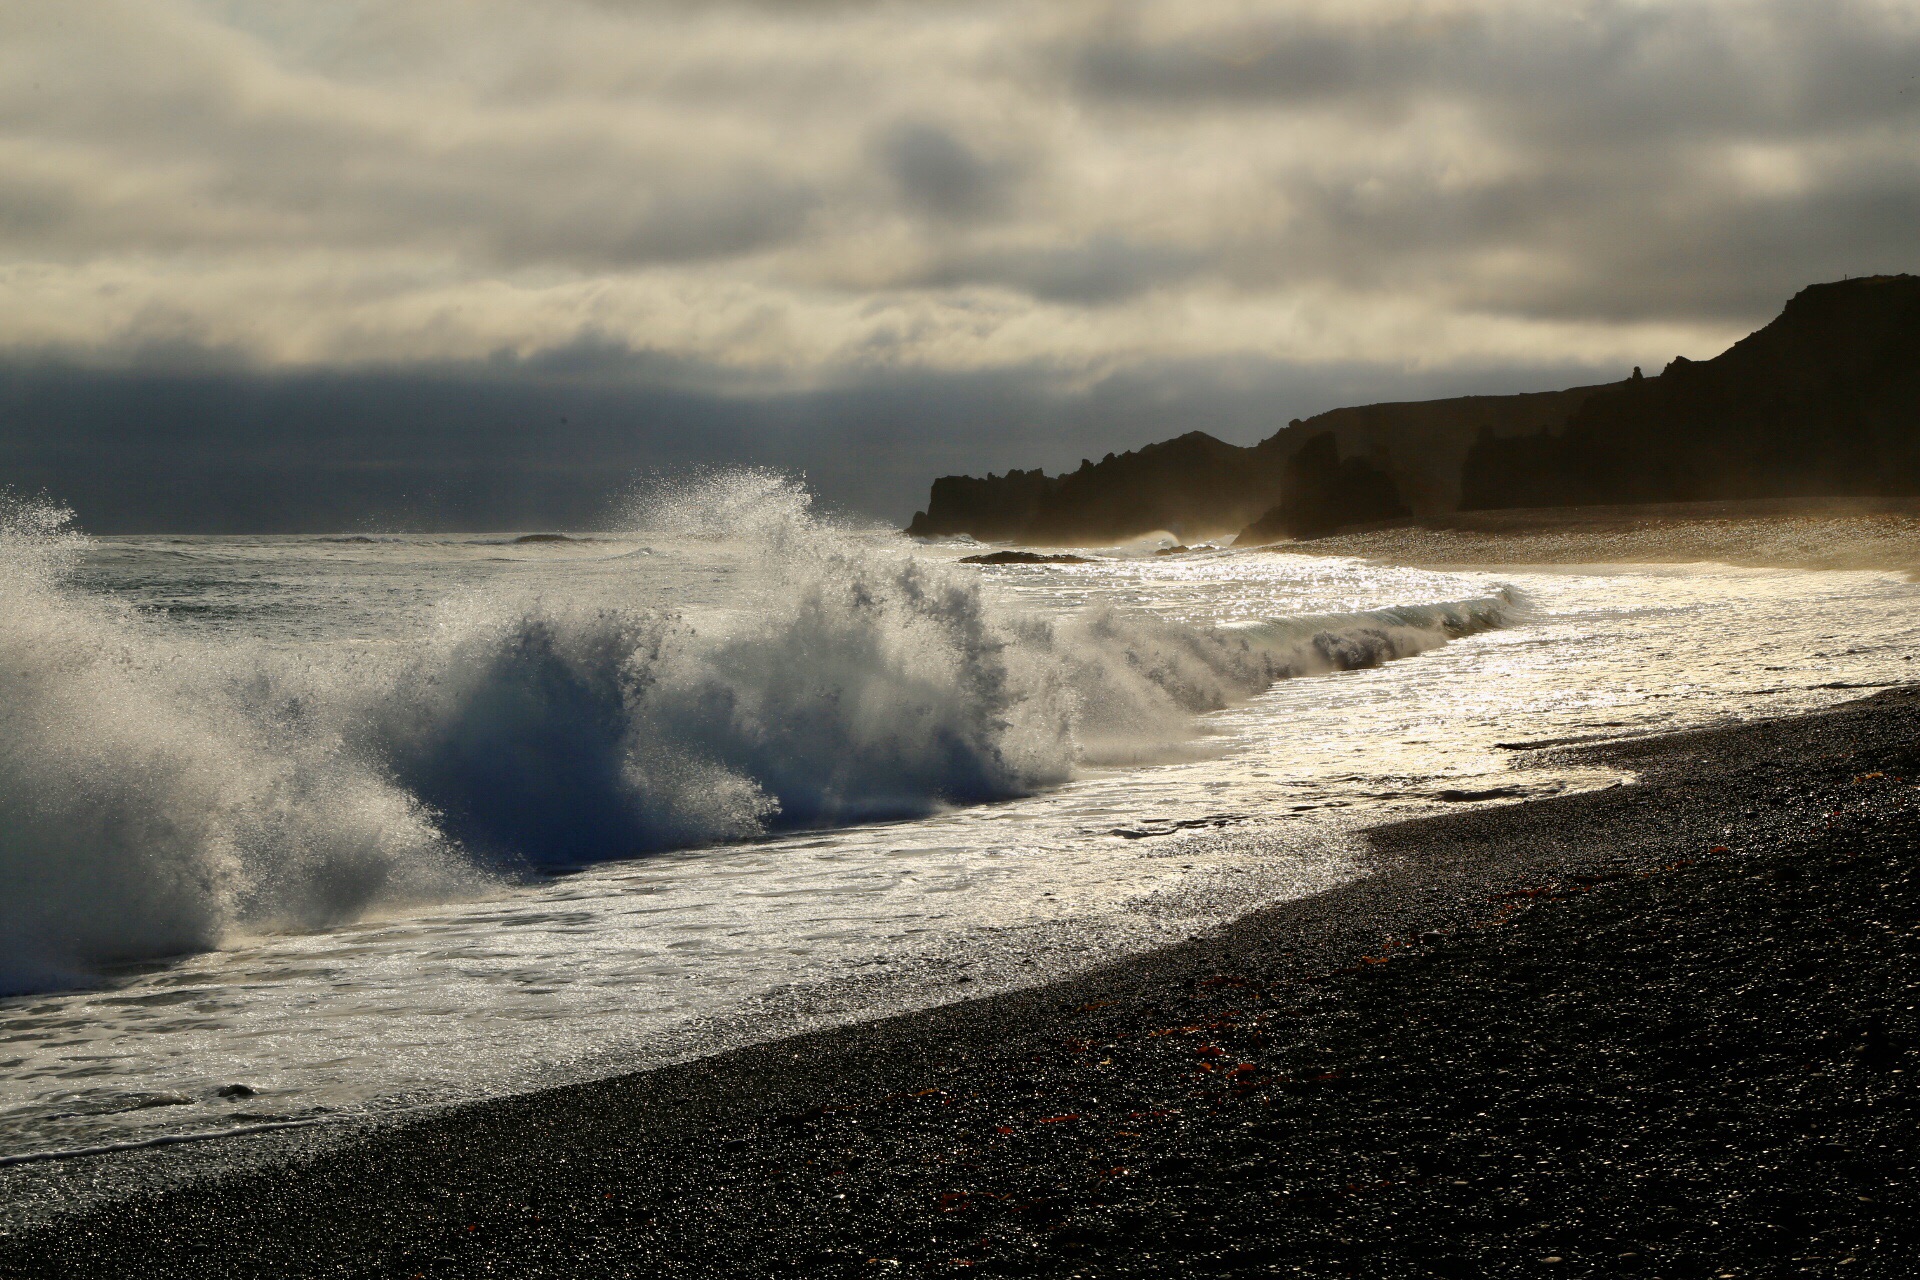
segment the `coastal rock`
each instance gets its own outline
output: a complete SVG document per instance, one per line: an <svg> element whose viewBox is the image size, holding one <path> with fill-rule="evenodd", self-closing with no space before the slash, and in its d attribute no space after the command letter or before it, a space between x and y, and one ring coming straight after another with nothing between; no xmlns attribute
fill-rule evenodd
<svg viewBox="0 0 1920 1280"><path fill-rule="evenodd" d="M1038 544L1110 544L1165 529L1183 540L1233 532L1271 506L1280 489L1280 473L1294 442L1284 433L1250 449L1229 444L1201 432L1192 433L1098 461L1083 460L1078 470L1050 478L1039 471L1011 472L1004 478L945 477L935 482L927 511L917 516L907 531L916 537L965 533L984 539L1009 539Z"/></svg>
<svg viewBox="0 0 1920 1280"><path fill-rule="evenodd" d="M984 541L1023 536L1053 483L1039 468L1030 471L1010 470L1003 476L947 476L933 481L928 509L915 515L906 532L915 537L964 535Z"/></svg>
<svg viewBox="0 0 1920 1280"><path fill-rule="evenodd" d="M1461 473L1463 510L1828 496L1894 496L1920 493L1920 277L1897 274L1810 286L1790 300L1778 318L1709 361L1673 360L1658 377L1634 379L1592 396L1560 430L1503 438L1485 432L1468 453Z"/></svg>
<svg viewBox="0 0 1920 1280"><path fill-rule="evenodd" d="M1088 558L1066 553L1046 554L1012 550L1011 549L960 558L959 563L985 565L1078 564L1091 562Z"/></svg>
<svg viewBox="0 0 1920 1280"><path fill-rule="evenodd" d="M1284 474L1288 462L1317 437L1331 432L1341 454L1361 459L1384 476L1400 502L1420 517L1449 513L1458 507L1462 461L1483 430L1504 438L1560 428L1601 385L1560 391L1380 404L1337 409L1288 424L1254 446L1240 448L1198 431L1095 462L1087 459L1074 471L1051 477L1037 469L982 477L949 476L933 481L928 508L916 514L906 532L923 538L967 534L979 539L1061 544L1112 544L1166 529L1183 541L1232 535L1264 517L1285 499ZM1381 517L1342 514L1336 524Z"/></svg>
<svg viewBox="0 0 1920 1280"><path fill-rule="evenodd" d="M1361 457L1341 459L1335 434L1324 431L1308 440L1287 462L1283 472L1280 502L1239 533L1235 544L1258 545L1285 537L1310 538L1329 533L1343 525L1395 520L1411 515L1392 477L1379 466Z"/></svg>
<svg viewBox="0 0 1920 1280"><path fill-rule="evenodd" d="M1676 358L1658 375L1559 391L1348 407L1293 421L1258 444L1241 448L1196 431L1052 476L1038 470L940 478L908 532L1056 545L1114 543L1164 530L1184 541L1240 532L1242 543L1315 536L1349 525L1411 517L1428 520L1467 510L1830 496L1920 495L1920 277L1898 274L1813 285L1794 297L1776 320L1709 361Z"/></svg>

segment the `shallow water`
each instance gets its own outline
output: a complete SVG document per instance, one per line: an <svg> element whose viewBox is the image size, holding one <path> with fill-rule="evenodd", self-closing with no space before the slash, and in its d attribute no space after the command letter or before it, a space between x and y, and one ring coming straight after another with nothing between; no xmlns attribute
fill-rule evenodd
<svg viewBox="0 0 1920 1280"><path fill-rule="evenodd" d="M1520 768L1504 743L1642 733L1826 705L1911 676L1918 588L1891 572L1808 573L1697 565L1443 573L1265 552L1113 550L1084 565L951 566L968 549L814 527L726 537L682 523L583 541L515 543L510 536L104 540L80 549L46 599L110 633L134 679L220 692L209 708L128 709L162 718L166 751L189 739L237 688L280 718L230 747L294 760L274 780L121 793L281 806L262 840L308 839L350 792L354 822L415 824L379 848L411 877L404 895L323 896L326 915L289 930L288 911L315 911L313 887L260 889L259 852L243 850L244 887L206 909L216 948L87 974L42 964L39 985L93 984L0 1000L0 1154L18 1154L368 1112L511 1090L658 1062L803 1026L960 998L1187 936L1257 905L1324 888L1352 874L1355 828L1389 817L1614 783L1617 773L1549 764ZM675 704L642 728L713 765L712 782L644 793L658 810L620 837L657 846L641 857L481 856L475 842L509 829L470 818L465 842L447 835L455 820L393 796L447 778L400 752L420 734L380 737L385 767L366 766L359 722L426 682L435 697L529 650L528 600L672 612L698 641L674 640L682 665L645 668L651 686L729 672L727 735ZM1249 690L1231 670L1194 695L1181 637L1314 616L1304 634L1372 635L1369 611L1491 598L1505 585L1525 599L1493 629L1406 644L1402 660L1332 671L1285 648L1293 677ZM780 649L754 628L794 607L785 592L812 573L830 600L850 576L885 590L951 590L934 626L892 597L779 631ZM549 665L484 689L481 697L483 744L550 742L552 711L499 713L500 691L551 690ZM762 723L743 747L739 704L751 694L757 714L815 715L838 736ZM58 867L20 865L0 863L18 891L60 892ZM735 784L818 812L796 831ZM1086 619L1116 609L1128 643L1115 650ZM337 874L341 857L324 849L301 864ZM96 612L116 599L139 607L130 622ZM765 681L740 675L747 659L771 665ZM1120 686L1157 662L1146 691ZM845 620L887 617L884 635ZM1033 641L1036 619L1064 629Z"/></svg>

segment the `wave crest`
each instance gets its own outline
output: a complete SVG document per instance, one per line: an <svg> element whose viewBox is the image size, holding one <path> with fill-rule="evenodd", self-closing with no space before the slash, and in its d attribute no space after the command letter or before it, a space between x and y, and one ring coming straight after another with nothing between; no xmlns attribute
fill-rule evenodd
<svg viewBox="0 0 1920 1280"><path fill-rule="evenodd" d="M0 712L0 981L35 986L103 962L214 946L235 930L321 926L399 902L472 893L502 871L625 856L800 827L915 817L939 808L1021 796L1065 781L1082 761L1127 758L1194 733L1193 715L1255 695L1278 678L1364 666L1420 652L1508 618L1514 597L1204 629L1102 607L1051 620L1006 607L978 577L849 539L813 512L803 488L779 476L750 472L718 475L649 496L636 519L652 530L735 541L745 550L733 607L724 619L696 622L636 605L615 586L596 599L478 593L440 607L407 658L296 666L259 648L184 639L160 621L69 585L66 573L86 545L56 508L16 502L0 511L0 659L10 673Z"/></svg>
<svg viewBox="0 0 1920 1280"><path fill-rule="evenodd" d="M0 990L60 985L101 964L208 948L238 929L319 927L355 917L377 904L467 892L475 881L412 798L348 755L328 734L309 732L285 706L256 700L264 684L250 655L184 642L156 622L112 601L70 590L64 580L85 544L58 506L8 500L0 512L0 893Z"/></svg>

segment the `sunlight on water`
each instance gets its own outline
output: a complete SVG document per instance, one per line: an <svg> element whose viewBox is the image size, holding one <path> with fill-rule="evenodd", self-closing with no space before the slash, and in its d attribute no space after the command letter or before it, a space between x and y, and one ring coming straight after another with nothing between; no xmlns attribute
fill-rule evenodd
<svg viewBox="0 0 1920 1280"><path fill-rule="evenodd" d="M948 563L971 550L806 525L715 529L682 512L633 533L555 542L469 537L115 539L63 550L64 568L14 569L13 596L48 612L9 643L77 646L37 677L49 705L95 714L58 680L107 652L126 683L98 741L44 736L37 795L60 758L91 760L96 790L116 761L185 752L170 783L144 768L115 783L114 803L271 805L272 818L207 828L242 890L156 922L133 907L123 926L218 950L111 972L90 989L0 1001L0 1155L390 1108L592 1075L851 1016L950 1000L1186 936L1256 905L1324 888L1351 874L1355 828L1387 817L1616 782L1616 773L1551 765L1517 769L1510 743L1655 731L1828 704L1911 674L1917 588L1894 574L1782 572L1699 566L1444 573L1272 553L1114 551L1087 564L977 568ZM529 785L498 763L530 743L578 744L584 732L613 743L494 812L474 796ZM29 839L8 829L8 887L58 897L65 891ZM365 864L375 841L386 886L349 900L314 879ZM14 974L80 973L85 955L12 954ZM1501 628L1434 611L1441 602L1499 601L1509 586ZM639 670L651 702L586 696ZM650 857L592 863L601 840ZM356 822L371 832L347 854L328 844ZM262 869L297 845L299 875ZM678 621L655 631L621 619L665 613ZM673 746L668 768L634 743ZM529 861L570 873L526 876Z"/></svg>

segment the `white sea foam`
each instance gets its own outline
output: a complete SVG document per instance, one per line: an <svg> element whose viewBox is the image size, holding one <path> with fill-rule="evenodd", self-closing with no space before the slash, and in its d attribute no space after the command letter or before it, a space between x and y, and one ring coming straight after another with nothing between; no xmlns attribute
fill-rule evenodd
<svg viewBox="0 0 1920 1280"><path fill-rule="evenodd" d="M1086 760L1133 758L1191 734L1193 714L1238 702L1291 675L1376 665L1500 623L1518 607L1513 597L1205 629L1103 607L1048 619L1006 605L978 575L849 539L812 512L804 489L776 475L724 473L651 497L634 516L648 530L735 543L741 566L728 609L698 619L663 612L614 577L566 598L496 589L448 600L422 622L416 644L321 662L238 642L186 638L165 623L74 587L68 572L85 545L51 507L12 503L0 524L0 980L15 991L68 983L98 964L216 946L235 931L317 928L411 900L472 894L501 873L755 836L771 830L905 817L1033 792L1063 782Z"/></svg>
<svg viewBox="0 0 1920 1280"><path fill-rule="evenodd" d="M940 807L1010 798L1063 782L1086 757L1118 750L1127 757L1189 734L1194 713L1222 708L1288 676L1375 665L1499 623L1516 606L1509 598L1205 630L1098 607L1066 620L1042 620L999 605L975 575L856 544L811 514L804 489L776 475L736 471L685 486L649 504L639 522L681 536L737 539L750 550L731 617L705 626L600 600L468 600L448 609L434 640L371 719L374 747L408 789L444 815L448 830L470 848L496 859L565 863L758 834L766 830L920 816Z"/></svg>
<svg viewBox="0 0 1920 1280"><path fill-rule="evenodd" d="M236 929L322 926L361 914L376 904L463 891L474 882L415 801L326 735L305 730L297 706L281 705L251 655L183 641L151 618L67 587L64 577L85 543L69 530L68 514L49 505L9 502L0 509L0 862L0 985L13 990L59 985L102 963L206 948Z"/></svg>

